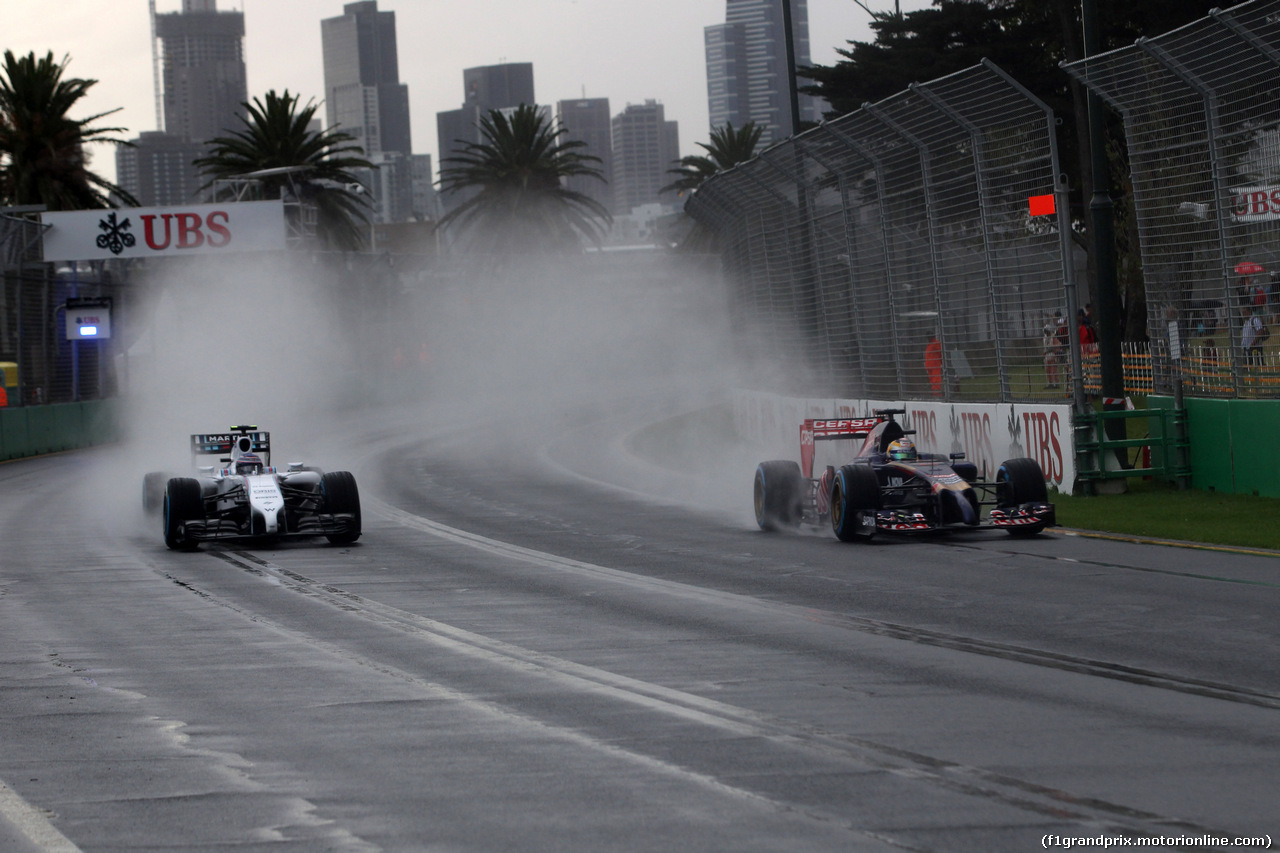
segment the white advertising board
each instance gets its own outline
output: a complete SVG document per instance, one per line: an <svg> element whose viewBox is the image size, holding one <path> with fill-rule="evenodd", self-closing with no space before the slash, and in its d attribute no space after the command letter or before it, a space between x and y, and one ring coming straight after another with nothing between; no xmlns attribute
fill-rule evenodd
<svg viewBox="0 0 1280 853"><path fill-rule="evenodd" d="M45 261L95 260L282 250L286 248L286 231L282 201L275 200L156 208L124 208L116 210L90 210L41 213L42 222L49 226L43 234L43 256Z"/></svg>

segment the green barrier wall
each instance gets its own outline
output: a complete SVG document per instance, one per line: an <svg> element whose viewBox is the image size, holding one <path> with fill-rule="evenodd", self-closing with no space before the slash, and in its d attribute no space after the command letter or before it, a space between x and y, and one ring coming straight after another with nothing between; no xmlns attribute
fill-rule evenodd
<svg viewBox="0 0 1280 853"><path fill-rule="evenodd" d="M1280 497L1280 428L1280 400L1229 400L1186 398L1184 402L1187 410L1193 488L1225 492ZM1172 408L1172 397L1147 397L1150 407Z"/></svg>
<svg viewBox="0 0 1280 853"><path fill-rule="evenodd" d="M10 408L0 408L0 460L11 459L84 447L116 441L120 436L117 399Z"/></svg>

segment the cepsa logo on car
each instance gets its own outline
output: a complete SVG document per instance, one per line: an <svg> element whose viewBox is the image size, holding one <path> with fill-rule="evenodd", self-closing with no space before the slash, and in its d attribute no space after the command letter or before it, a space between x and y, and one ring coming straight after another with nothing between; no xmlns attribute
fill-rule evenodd
<svg viewBox="0 0 1280 853"><path fill-rule="evenodd" d="M880 422L879 418L812 420L812 429L814 438L826 438L836 436L845 437L868 432L874 428Z"/></svg>

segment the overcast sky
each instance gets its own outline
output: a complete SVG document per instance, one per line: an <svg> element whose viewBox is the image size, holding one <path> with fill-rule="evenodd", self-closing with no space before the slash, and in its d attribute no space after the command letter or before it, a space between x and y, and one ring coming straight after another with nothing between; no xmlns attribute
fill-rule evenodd
<svg viewBox="0 0 1280 853"><path fill-rule="evenodd" d="M724 21L725 0L379 0L378 9L396 12L400 80L408 85L414 153L430 153L438 169L435 113L462 106L462 69L505 62L533 62L536 99L543 104L580 97L609 97L612 113L652 98L664 103L667 118L679 121L681 154L695 153L695 143L708 139L708 119L703 28ZM20 53L53 51L57 59L70 54L69 75L98 80L74 118L122 107L102 123L128 128L127 137L156 128L147 0L0 0L0 47ZM320 20L342 14L344 0L218 0L219 10L243 10L246 19L245 54L250 98L284 88L320 102L323 96ZM869 17L853 0L809 0L812 61L832 65L847 41L870 41ZM94 169L108 178L114 178L114 156L109 148L94 153ZM157 0L158 13L180 11L182 0ZM929 0L902 0L903 11L927 7ZM868 0L871 8L892 9L892 0Z"/></svg>

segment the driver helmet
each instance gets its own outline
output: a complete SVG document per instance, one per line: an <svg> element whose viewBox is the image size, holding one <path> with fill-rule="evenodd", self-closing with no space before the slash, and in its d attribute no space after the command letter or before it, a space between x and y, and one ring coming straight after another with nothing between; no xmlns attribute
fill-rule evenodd
<svg viewBox="0 0 1280 853"><path fill-rule="evenodd" d="M256 474L261 472L264 466L261 458L255 454L249 453L238 458L235 463L235 473L239 475Z"/></svg>
<svg viewBox="0 0 1280 853"><path fill-rule="evenodd" d="M894 441L889 444L887 451L888 458L893 461L916 461L918 457L916 449L913 443L909 438L904 437Z"/></svg>

